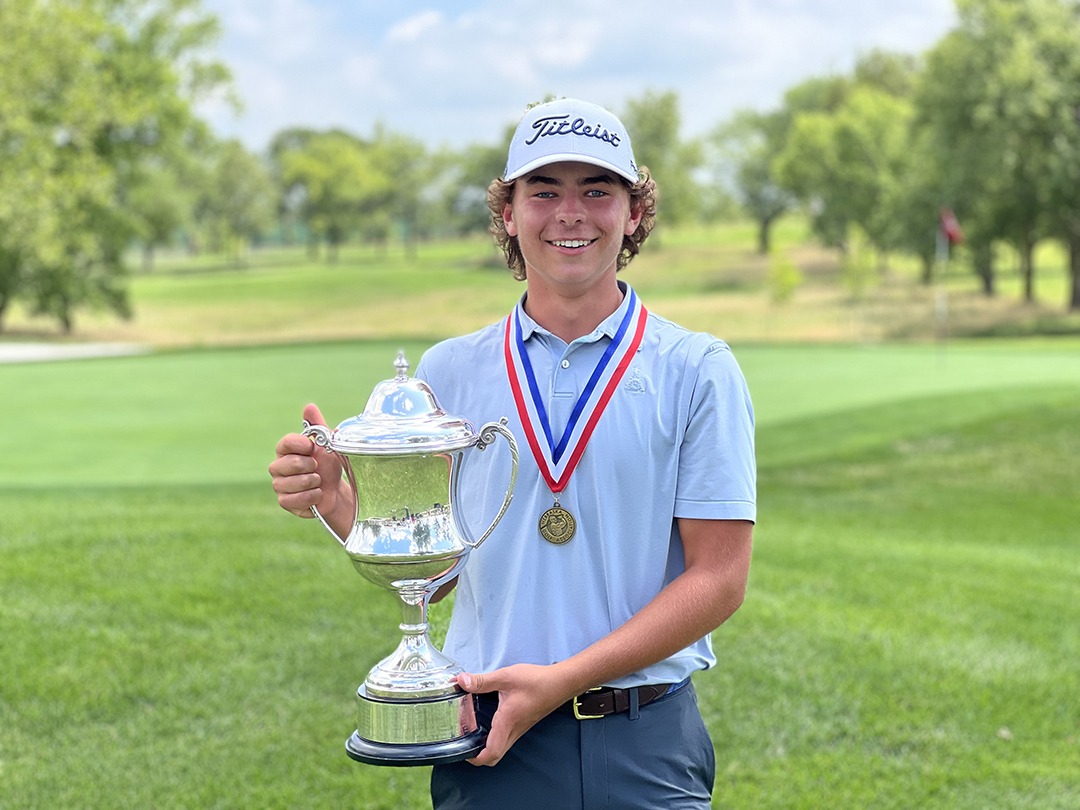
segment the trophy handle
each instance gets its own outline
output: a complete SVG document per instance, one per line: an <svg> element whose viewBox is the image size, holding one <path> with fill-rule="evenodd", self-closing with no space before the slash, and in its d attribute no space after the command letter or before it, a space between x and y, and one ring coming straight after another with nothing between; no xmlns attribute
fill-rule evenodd
<svg viewBox="0 0 1080 810"><path fill-rule="evenodd" d="M354 518L354 526L359 517L359 499L357 495L356 483L350 463L331 447L331 434L328 428L322 425L313 425L304 419L302 435L309 438L317 445L325 449L340 459L347 478L353 491L356 504L356 514ZM324 527L344 548L347 544L347 540L341 538L326 520L316 506L312 506L311 511Z"/></svg>
<svg viewBox="0 0 1080 810"><path fill-rule="evenodd" d="M459 502L456 490L461 470L460 466L454 476L453 491L451 501L456 523L462 536L462 540L470 549L474 549L484 542L504 516L512 499L518 468L518 448L515 438L506 426L508 420L504 417L498 422L489 422L481 427L478 441L473 447L477 450L482 451L495 442L499 434L507 440L511 456L511 474L503 502L496 516L480 537L474 541L471 537L466 523L457 512Z"/></svg>

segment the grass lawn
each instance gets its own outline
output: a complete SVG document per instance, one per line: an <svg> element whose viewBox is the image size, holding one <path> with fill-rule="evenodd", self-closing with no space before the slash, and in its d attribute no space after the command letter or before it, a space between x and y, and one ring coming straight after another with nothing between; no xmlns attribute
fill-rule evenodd
<svg viewBox="0 0 1080 810"><path fill-rule="evenodd" d="M424 807L426 771L370 768L351 762L341 748L352 727L352 691L375 660L391 650L398 618L391 600L364 583L320 526L287 517L274 505L265 471L277 435L294 425L307 398L321 402L332 424L358 411L376 381L389 376L396 341L184 352L116 359L0 367L7 421L0 445L0 807ZM1080 632L1080 565L1077 561L1080 360L1075 346L995 344L988 348L746 346L738 353L755 395L761 468L760 519L748 601L715 638L721 665L696 680L718 753L717 807L1068 808L1080 790Z"/></svg>
<svg viewBox="0 0 1080 810"><path fill-rule="evenodd" d="M359 411L402 347L414 364L433 339L497 319L521 293L478 242L422 248L419 258L356 249L329 267L281 251L240 272L165 263L158 275L135 278L136 322L86 318L81 337L134 340L160 349L145 356L0 367L0 808L422 808L427 806L427 770L362 767L345 756L356 684L397 639L394 601L362 580L324 529L278 510L265 472L278 435L297 426L304 403L318 401L332 425ZM652 310L729 339L750 383L758 419L759 515L749 593L744 607L714 635L720 665L695 679L717 752L716 808L784 808L1077 808L1080 776L1080 339L958 340L961 324L975 334L992 321L1022 334L1046 310L981 302L962 278L951 291L958 333L934 343L931 297L899 269L859 301L823 281L831 271L790 224L780 246L798 254L808 278L788 305L769 301L767 263L744 248L752 233L674 233L626 272ZM42 325L16 315L18 339L40 338ZM1075 330L1074 316L1054 316L1062 331ZM445 627L446 605L438 605L432 620Z"/></svg>

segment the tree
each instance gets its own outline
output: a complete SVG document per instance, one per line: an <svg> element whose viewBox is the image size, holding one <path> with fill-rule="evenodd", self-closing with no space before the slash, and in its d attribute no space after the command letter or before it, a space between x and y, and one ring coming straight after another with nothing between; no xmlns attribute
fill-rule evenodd
<svg viewBox="0 0 1080 810"><path fill-rule="evenodd" d="M897 98L912 98L920 72L920 59L910 54L877 49L859 57L855 65L853 75L853 83L858 86L873 87Z"/></svg>
<svg viewBox="0 0 1080 810"><path fill-rule="evenodd" d="M491 222L491 215L486 201L487 189L492 179L504 175L506 163L506 145L511 139L514 128L510 127L498 145L470 144L458 151L438 158L435 163L443 169L438 175L442 203L447 212L447 218L457 233L486 232Z"/></svg>
<svg viewBox="0 0 1080 810"><path fill-rule="evenodd" d="M271 180L277 189L278 213L280 228L286 243L301 240L310 242L310 235L306 233L301 235L296 232L307 229L303 218L304 191L302 185L285 183L282 157L289 152L303 149L311 138L318 134L314 129L296 127L282 130L272 138L267 154L268 169Z"/></svg>
<svg viewBox="0 0 1080 810"><path fill-rule="evenodd" d="M1049 135L1048 188L1044 209L1050 234L1062 240L1067 245L1069 289L1067 305L1070 310L1080 311L1080 189L1080 73L1080 50L1075 46L1080 39L1080 11L1074 3L1065 4L1057 3L1050 8L1047 24L1041 26L1039 55L1046 65L1046 76L1054 91L1049 106L1044 107Z"/></svg>
<svg viewBox="0 0 1080 810"><path fill-rule="evenodd" d="M686 222L698 216L701 198L693 173L702 164L701 145L693 141L685 142L680 139L681 118L677 93L672 91L662 92L648 90L640 98L629 101L623 120L633 137L633 150L639 165L649 169L659 188L658 205L662 206L664 221L671 223Z"/></svg>
<svg viewBox="0 0 1080 810"><path fill-rule="evenodd" d="M935 156L924 134L913 130L910 137L904 171L898 174L889 206L891 230L895 248L918 258L922 264L921 283L928 285L933 282L937 257L937 236L940 208L946 205L948 198L942 187Z"/></svg>
<svg viewBox="0 0 1080 810"><path fill-rule="evenodd" d="M78 74L83 51L77 27L63 24L63 16L57 8L44 8L33 0L13 0L0 4L0 30L5 32L0 44L0 226L0 320L16 299L29 297L31 277L40 265L61 260L59 240L65 222L60 207L64 199L58 165L60 153L56 140L70 137L53 112L54 107L78 96L61 80L64 75ZM88 114L83 106L69 109L68 121L78 121Z"/></svg>
<svg viewBox="0 0 1080 810"><path fill-rule="evenodd" d="M47 16L36 10L31 0L12 0L0 4L0 28L4 33L0 46L0 327L9 308L22 292L30 263L37 252L45 250L58 226L51 196L44 192L51 184L50 173L53 145L41 136L41 128L37 122L34 95L48 86L53 68L49 63L50 52L58 43L58 33L49 23Z"/></svg>
<svg viewBox="0 0 1080 810"><path fill-rule="evenodd" d="M379 164L370 146L346 132L336 130L312 135L299 147L285 149L280 157L282 181L287 195L298 201L298 209L311 234L312 252L317 250L317 240L324 240L328 247L328 259L336 261L338 249L350 233L360 229L366 217L379 215L381 205L388 199L392 180L385 168Z"/></svg>
<svg viewBox="0 0 1080 810"><path fill-rule="evenodd" d="M1080 35L1075 4L1052 0L959 0L959 25L928 54L928 69L918 94L918 122L928 133L940 155L941 170L976 255L985 290L992 294L992 241L1002 239L1014 247L1020 256L1025 300L1034 300L1034 252L1037 242L1054 231L1070 245L1071 221L1077 221L1075 192L1080 149L1075 110L1080 89L1076 44Z"/></svg>
<svg viewBox="0 0 1080 810"><path fill-rule="evenodd" d="M772 166L781 183L807 206L815 234L827 245L846 247L850 225L858 225L880 255L900 245L900 234L894 213L910 168L910 123L913 116L912 103L902 94L910 91L910 82L906 81L915 67L908 60L883 52L876 52L858 63L853 80L835 77L827 81L809 81L785 96L791 121L782 150Z"/></svg>
<svg viewBox="0 0 1080 810"><path fill-rule="evenodd" d="M852 80L842 76L812 77L789 89L780 108L765 113L748 110L739 111L728 121L716 128L707 141L713 152L714 174L718 185L730 185L744 210L754 218L758 226L758 251L764 255L770 251L770 233L773 223L796 204L797 190L782 183L777 174L779 156L785 148L796 120L801 116L811 114L831 115L850 94ZM908 65L902 57L875 50L856 66L856 75L862 83L890 88L898 92L903 89ZM818 201L813 208L819 236L828 244L842 244L844 224L829 220L833 213L824 211ZM802 189L807 200L809 191Z"/></svg>
<svg viewBox="0 0 1080 810"><path fill-rule="evenodd" d="M847 240L847 234L854 208L846 198L842 176L844 169L835 136L836 124L829 114L820 112L802 114L794 119L793 126L784 148L774 161L774 170L781 184L800 200L810 215L811 228L818 239L826 246L843 248Z"/></svg>
<svg viewBox="0 0 1080 810"><path fill-rule="evenodd" d="M763 255L769 254L771 247L771 229L774 222L792 208L794 197L776 181L773 164L783 145L787 118L778 112L767 113L745 110L739 112L729 121L716 128L707 141L714 154L712 162L716 186L731 187L733 194L745 212L756 221L758 229L758 252Z"/></svg>
<svg viewBox="0 0 1080 810"><path fill-rule="evenodd" d="M205 179L205 188L199 204L200 218L213 243L232 253L235 263L241 263L245 246L271 228L274 222L276 207L276 190L266 166L237 140L230 140L218 145Z"/></svg>
<svg viewBox="0 0 1080 810"><path fill-rule="evenodd" d="M281 215L287 222L300 221L309 232L313 249L316 240L324 239L333 247L350 235L383 242L397 233L409 251L415 250L417 239L432 229L442 207L440 192L435 188L447 166L445 158L432 159L421 142L377 125L372 139L362 139L341 130L322 132L306 129L288 129L274 137L269 152L271 176L280 189ZM334 218L327 215L332 208L339 212Z"/></svg>
<svg viewBox="0 0 1080 810"><path fill-rule="evenodd" d="M899 243L894 214L903 179L908 169L908 123L913 113L912 106L905 100L866 86L855 86L847 100L833 113L819 112L802 114L796 118L786 145L777 160L777 171L784 184L809 205L814 230L825 243L841 246L847 243L849 225L859 225L881 255Z"/></svg>
<svg viewBox="0 0 1080 810"><path fill-rule="evenodd" d="M423 144L416 139L390 132L382 126L378 126L370 146L373 161L391 181L386 184L383 199L372 199L369 203L370 207L379 211L381 220L385 220L389 230L396 229L409 252L415 252L417 238L423 227L426 199L422 193L432 179L433 167Z"/></svg>
<svg viewBox="0 0 1080 810"><path fill-rule="evenodd" d="M218 64L201 59L202 50L216 34L216 21L200 11L198 0L75 0L47 3L30 0L5 0L0 5L0 111L0 247L2 283L0 313L15 296L24 299L34 312L56 318L66 332L71 330L76 309L100 304L123 316L128 312L123 251L142 224L130 197L150 165L160 165L195 144L205 131L192 112L192 101L200 93L220 85L226 73ZM20 223L30 212L32 224Z"/></svg>
<svg viewBox="0 0 1080 810"><path fill-rule="evenodd" d="M125 198L128 204L138 216L134 227L136 236L143 246L143 272L150 272L153 268L155 249L171 244L183 228L191 223L194 198L190 188L184 184L173 169L165 164L147 168L139 173L126 190Z"/></svg>

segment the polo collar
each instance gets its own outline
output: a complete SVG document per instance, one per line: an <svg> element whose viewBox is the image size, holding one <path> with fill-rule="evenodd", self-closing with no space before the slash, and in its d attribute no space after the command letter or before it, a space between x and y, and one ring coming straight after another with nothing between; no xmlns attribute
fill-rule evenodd
<svg viewBox="0 0 1080 810"><path fill-rule="evenodd" d="M582 342L592 342L602 337L613 338L626 314L631 302L631 289L627 283L620 280L617 283L623 295L622 301L617 309L600 323L592 332L577 339ZM520 299L516 307L522 334L522 339L527 341L536 333L547 335L551 335L550 331L539 324L528 315L524 307L527 297L527 290Z"/></svg>

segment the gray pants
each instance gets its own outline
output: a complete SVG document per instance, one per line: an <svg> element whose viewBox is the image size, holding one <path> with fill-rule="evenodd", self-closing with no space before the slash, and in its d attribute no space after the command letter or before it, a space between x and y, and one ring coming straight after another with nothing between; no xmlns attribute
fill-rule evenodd
<svg viewBox="0 0 1080 810"><path fill-rule="evenodd" d="M692 684L639 709L638 715L628 712L591 720L577 720L571 715L558 712L548 716L527 732L495 767L476 767L465 762L433 767L430 792L435 810L596 810L607 808L614 810L682 810L710 808L715 769L713 746L700 714ZM495 700L482 700L481 711L489 720Z"/></svg>

